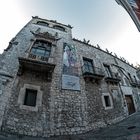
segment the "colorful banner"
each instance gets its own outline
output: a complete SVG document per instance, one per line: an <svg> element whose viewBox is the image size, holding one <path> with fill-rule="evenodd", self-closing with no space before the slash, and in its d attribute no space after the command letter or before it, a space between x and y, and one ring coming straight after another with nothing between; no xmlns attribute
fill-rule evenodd
<svg viewBox="0 0 140 140"><path fill-rule="evenodd" d="M78 73L78 66L77 55L75 46L71 45L69 45L65 43L64 46L64 48L63 53L64 51L63 56L63 74L74 75L76 75L77 77Z"/></svg>
<svg viewBox="0 0 140 140"><path fill-rule="evenodd" d="M79 64L78 66L77 52L75 46L67 44L68 43L64 43L63 54L63 67L62 82L62 89L73 90L80 90L80 84L79 79L78 68Z"/></svg>

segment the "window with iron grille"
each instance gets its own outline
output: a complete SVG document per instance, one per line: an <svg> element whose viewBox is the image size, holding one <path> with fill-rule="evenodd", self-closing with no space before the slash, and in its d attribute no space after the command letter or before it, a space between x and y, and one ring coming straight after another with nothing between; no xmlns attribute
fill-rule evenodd
<svg viewBox="0 0 140 140"><path fill-rule="evenodd" d="M45 57L49 57L51 52L51 43L44 41L37 40L34 44L32 48L31 47L31 52L30 53L34 55Z"/></svg>
<svg viewBox="0 0 140 140"><path fill-rule="evenodd" d="M91 59L83 58L84 68L84 72L91 73L93 73L93 61Z"/></svg>

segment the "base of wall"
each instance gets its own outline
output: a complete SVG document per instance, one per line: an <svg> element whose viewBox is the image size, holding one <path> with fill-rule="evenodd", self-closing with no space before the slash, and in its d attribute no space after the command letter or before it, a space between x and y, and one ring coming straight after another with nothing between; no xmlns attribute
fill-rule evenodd
<svg viewBox="0 0 140 140"><path fill-rule="evenodd" d="M41 134L34 132L28 132L26 135L25 132L22 131L18 132L19 131L15 132L12 128L12 130L10 130L10 127L8 131L4 130L0 132L0 134L9 136L10 135L16 135L17 137L21 136L20 137L30 136L28 137L46 137L57 136L68 135L72 135L86 133L90 131L98 130L98 129L106 127L109 125L114 124L118 122L119 122L125 118L127 117L122 117L124 116L120 117L110 120L107 122L97 122L93 124L92 124L89 126L81 127L71 128L61 129L57 129L50 131L50 130L42 132Z"/></svg>

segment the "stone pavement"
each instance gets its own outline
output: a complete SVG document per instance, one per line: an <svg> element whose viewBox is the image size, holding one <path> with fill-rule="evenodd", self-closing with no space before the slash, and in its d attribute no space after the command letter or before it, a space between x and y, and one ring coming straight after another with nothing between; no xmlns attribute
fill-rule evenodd
<svg viewBox="0 0 140 140"><path fill-rule="evenodd" d="M109 126L105 128L101 128L100 130L87 132L88 133L77 135L61 136L57 136L49 138L36 138L23 136L7 135L5 134L4 136L1 132L0 139L1 140L140 140L140 112L139 112L130 116L124 120L116 124L112 125Z"/></svg>

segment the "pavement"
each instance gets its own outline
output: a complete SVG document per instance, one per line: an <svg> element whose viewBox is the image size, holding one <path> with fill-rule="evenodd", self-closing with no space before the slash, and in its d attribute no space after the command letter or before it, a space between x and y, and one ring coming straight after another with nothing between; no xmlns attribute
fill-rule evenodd
<svg viewBox="0 0 140 140"><path fill-rule="evenodd" d="M10 135L0 133L0 140L140 140L140 112L139 112L132 114L132 115L120 122L116 124L110 125L105 128L102 128L98 130L94 131L90 131L86 133L77 135L60 136L56 136L48 138L37 138L24 136Z"/></svg>

